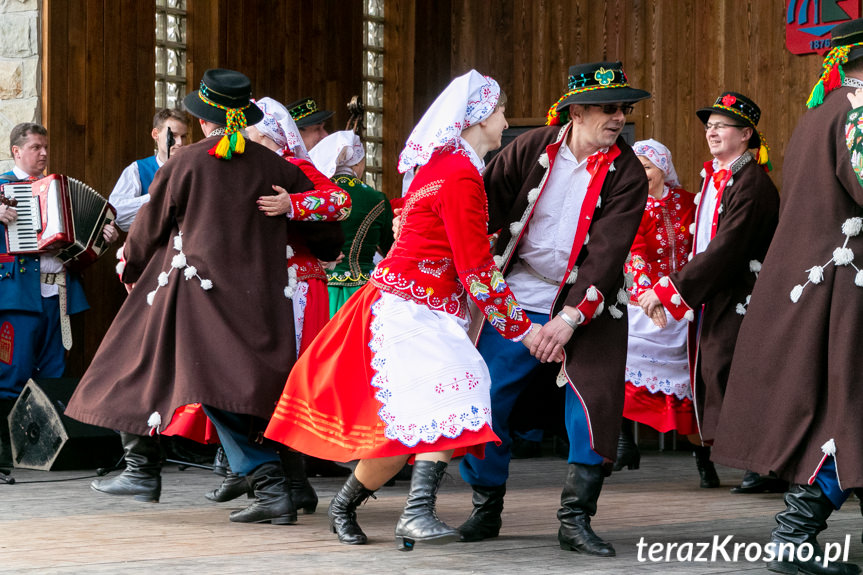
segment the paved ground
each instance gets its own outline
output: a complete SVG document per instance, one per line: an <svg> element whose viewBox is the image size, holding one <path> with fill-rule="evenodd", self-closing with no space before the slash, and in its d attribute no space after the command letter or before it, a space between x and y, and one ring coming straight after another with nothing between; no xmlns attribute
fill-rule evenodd
<svg viewBox="0 0 863 575"><path fill-rule="evenodd" d="M223 573L318 573L328 575L347 573L487 573L491 574L552 573L615 574L638 573L689 574L767 573L762 562L747 562L742 551L737 560L725 561L721 553L706 562L678 561L678 551L692 548L693 559L700 545L732 536L725 548L730 557L735 543L749 544L750 555L768 540L775 513L784 507L780 495L733 495L727 490L740 479L740 471L721 467L722 489L699 490L693 459L682 452L645 452L640 470L619 472L607 481L593 525L597 532L616 546L618 557L610 559L593 558L558 549L556 513L566 462L553 457L513 461L501 537L481 543L421 547L410 553L396 551L392 534L408 488L407 481L382 490L359 511L359 519L371 542L365 546L342 546L329 531L325 512L327 503L342 481L335 479L313 479L322 501L317 514L301 516L296 526L241 525L228 522L228 512L244 505L245 500L222 504L210 503L201 496L221 481L208 470L165 468L162 501L154 505L98 494L90 490L88 472L46 472L15 470L16 485L0 485L0 573L76 574ZM855 499L834 515L820 541L841 544L849 537L849 559L863 564L860 511ZM453 478L445 482L439 497L439 516L455 527L468 516L471 493L452 468ZM649 544L676 545L668 558L651 561L648 556Z"/></svg>

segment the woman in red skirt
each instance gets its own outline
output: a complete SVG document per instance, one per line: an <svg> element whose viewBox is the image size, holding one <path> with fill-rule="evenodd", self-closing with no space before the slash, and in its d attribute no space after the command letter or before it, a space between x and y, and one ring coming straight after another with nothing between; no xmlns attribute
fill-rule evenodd
<svg viewBox="0 0 863 575"><path fill-rule="evenodd" d="M485 442L498 440L492 429L488 369L467 335L469 297L478 306L479 312L507 338L530 345L532 324L513 296L492 259L487 238L487 203L481 175L484 154L500 146L502 131L507 127L500 88L494 80L473 71L452 81L415 127L400 157L399 171L415 171L406 200L395 245L371 275L371 281L347 301L296 364L265 435L310 455L339 461L362 460L329 505L330 526L344 544L364 544L368 540L355 519L357 507L415 457L410 493L396 529L396 541L400 549L411 550L415 541L440 543L457 540L458 532L438 519L435 512L436 493L451 456L469 452L482 455Z"/></svg>

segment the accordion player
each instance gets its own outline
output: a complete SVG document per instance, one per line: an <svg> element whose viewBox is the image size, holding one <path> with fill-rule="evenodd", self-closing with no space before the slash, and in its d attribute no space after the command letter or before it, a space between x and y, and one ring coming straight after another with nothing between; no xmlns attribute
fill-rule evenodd
<svg viewBox="0 0 863 575"><path fill-rule="evenodd" d="M15 182L0 185L0 193L5 199L5 203L14 206L18 213L18 219L6 226L6 240L9 254L36 254L52 251L68 269L79 270L91 264L103 254L109 246L102 233L103 226L114 221L116 212L103 196L82 182L62 175L53 174L35 181Z"/></svg>

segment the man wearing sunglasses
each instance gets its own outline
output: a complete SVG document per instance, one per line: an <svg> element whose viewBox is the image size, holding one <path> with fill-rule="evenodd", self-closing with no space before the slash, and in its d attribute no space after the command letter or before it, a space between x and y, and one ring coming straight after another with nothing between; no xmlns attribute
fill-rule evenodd
<svg viewBox="0 0 863 575"><path fill-rule="evenodd" d="M677 320L685 318L690 321L689 341L691 371L694 375L694 401L701 442L694 450L703 487L719 487L719 479L710 460L710 451L724 397L736 339L758 274L777 225L779 198L777 190L767 173L770 168L764 136L757 129L761 109L751 100L740 93L726 92L718 97L713 106L698 110L696 114L704 124L707 144L713 158L704 164L702 189L696 197L697 208L692 255L689 265L661 280L639 297L639 303L656 324L664 328L667 313ZM774 477L747 472L742 483L732 491L739 493L783 492L788 485ZM754 156L749 149L759 149Z"/></svg>
<svg viewBox="0 0 863 575"><path fill-rule="evenodd" d="M461 465L461 475L473 488L473 513L460 528L463 541L477 541L499 535L511 446L509 418L517 397L537 375L546 376L541 364L551 363L559 385L566 388L565 421L570 444L568 470L561 499L558 540L562 549L604 557L616 555L612 545L598 537L590 527L605 475L616 455L624 396L624 376L627 347L626 295L623 267L643 213L649 187L642 165L620 136L633 103L650 97L650 93L630 87L620 62L600 62L570 67L568 90L549 110L548 127L535 129L519 137L492 160L483 175L489 202L489 230L499 232L494 257L519 301L534 323L543 325L531 350L522 351L491 330L483 329L477 346L490 369L493 427L502 444L487 444L483 460L467 455Z"/></svg>

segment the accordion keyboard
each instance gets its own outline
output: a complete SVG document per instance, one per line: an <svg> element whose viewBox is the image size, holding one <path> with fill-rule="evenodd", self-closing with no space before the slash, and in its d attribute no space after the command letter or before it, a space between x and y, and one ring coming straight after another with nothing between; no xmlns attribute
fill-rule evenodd
<svg viewBox="0 0 863 575"><path fill-rule="evenodd" d="M18 216L17 220L7 225L8 244L7 249L8 253L23 252L36 252L40 251L37 244L38 212L38 205L33 200L31 183L24 184L6 184L2 186L4 195L17 199L17 204L14 208L17 212Z"/></svg>

